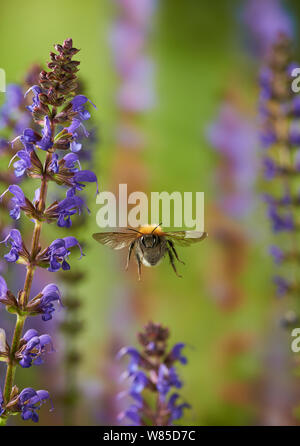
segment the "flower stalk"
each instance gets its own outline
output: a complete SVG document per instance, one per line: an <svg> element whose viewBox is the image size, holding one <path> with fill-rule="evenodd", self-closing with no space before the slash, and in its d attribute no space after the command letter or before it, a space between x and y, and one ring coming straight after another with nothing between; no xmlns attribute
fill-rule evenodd
<svg viewBox="0 0 300 446"><path fill-rule="evenodd" d="M49 393L44 390L24 389L20 392L14 382L15 372L18 365L25 368L42 363L42 356L49 347L53 350L51 337L47 334L39 335L36 330L30 329L23 334L24 323L29 316L41 315L44 321L50 320L55 309L53 303L61 300L60 292L55 284L49 284L35 297L31 297L32 282L36 269L40 267L56 272L60 269L69 270L70 266L67 261L72 247L78 246L83 256L81 248L76 238L72 236L54 240L50 245L43 249L40 240L42 228L45 223L49 224L56 221L58 226L72 226L71 216L81 211L83 201L76 194L85 187L85 182L98 182L94 172L80 170L74 165L79 161L75 151L81 150L81 144L77 140L81 128L88 137L83 122L91 116L84 106L88 101L87 97L73 93L77 87L76 78L79 62L71 59L78 51L73 45L72 39L66 39L62 45L55 45L57 53L50 53L51 61L48 65L50 72L41 71L38 84L31 87L25 96L31 91L33 95L33 103L27 107L41 132L28 128L11 143L20 140L24 147L13 157L20 159L13 164L16 177L20 178L25 174L30 178L40 178L40 188L36 191L34 201L29 200L18 185L10 185L0 198L8 192L12 194L10 216L15 220L19 220L22 210L34 223L31 246L30 251L26 248L19 230L13 228L2 242L11 249L4 257L7 262L13 263L17 262L26 266L26 275L23 289L19 291L17 298L8 289L4 278L0 275L0 302L6 306L7 311L16 314L16 323L11 346L2 342L0 358L7 363L6 375L3 395L0 388L0 417L3 425L11 414L21 413L23 419L37 422L39 418L37 412L45 401L49 399ZM68 190L65 199L60 202L55 201L47 207L47 193L49 180ZM71 151L60 160L57 149ZM45 161L41 162L38 154L40 150L46 152ZM62 135L58 139L56 133Z"/></svg>

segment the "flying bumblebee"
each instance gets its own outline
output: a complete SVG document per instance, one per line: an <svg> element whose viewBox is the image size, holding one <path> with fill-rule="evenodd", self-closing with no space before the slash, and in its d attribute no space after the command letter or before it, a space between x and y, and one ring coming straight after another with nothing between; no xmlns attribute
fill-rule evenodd
<svg viewBox="0 0 300 446"><path fill-rule="evenodd" d="M180 263L185 264L179 257L176 250L174 244L184 246L188 246L194 243L204 240L207 236L207 232L191 231L180 231L164 232L159 225L146 225L141 227L137 230L129 227L126 231L114 232L96 233L92 235L96 241L113 249L118 250L128 247L128 254L127 256L126 271L128 268L132 252L134 252L138 267L138 279L141 280L141 264L150 267L159 264L167 253L171 264L175 274L179 277L183 277L178 274L175 264L175 257Z"/></svg>

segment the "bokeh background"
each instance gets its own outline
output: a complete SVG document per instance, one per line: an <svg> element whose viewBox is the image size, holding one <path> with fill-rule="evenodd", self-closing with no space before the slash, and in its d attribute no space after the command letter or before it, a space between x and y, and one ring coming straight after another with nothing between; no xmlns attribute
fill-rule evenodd
<svg viewBox="0 0 300 446"><path fill-rule="evenodd" d="M117 415L125 404L115 396L124 386L119 379L126 366L126 361L117 361L115 356L123 345L137 345L136 334L150 320L168 326L171 332L171 343L185 342L188 364L178 368L184 383L180 393L191 405L180 424L197 425L293 424L300 399L298 382L293 369L294 358L290 353L290 332L281 328L280 321L288 309L288 302L276 299L271 279L273 265L267 251L271 233L260 198L263 188L260 169L261 155L255 127L258 92L257 77L263 56L262 30L267 30L273 20L286 20L294 37L296 57L300 7L297 1L242 1L225 0L216 4L206 0L156 0L151 11L143 12L138 27L144 33L137 57L135 45L140 45L121 28L122 21L132 24L117 0L53 1L49 5L35 0L1 1L0 33L1 49L0 66L6 71L7 83L21 84L33 63L45 65L54 44L70 36L79 49L80 75L85 93L98 107L92 111L93 143L87 142L92 157L85 162L91 164L98 177L100 189L116 191L119 183L127 182L129 190L156 191L205 191L205 227L210 236L201 245L178 250L186 265L178 265L183 278L177 279L166 260L156 269L143 269L143 280L137 283L136 266L124 273L125 255L96 244L90 235L97 231L95 189L91 184L85 193L91 212L73 232L83 245L86 256L79 261L77 253L72 256L71 280L60 276L56 279L75 306L61 308L56 319L41 326L44 331L51 331L57 350L43 366L18 371L17 382L21 386L49 389L56 410L49 413L45 407L41 412L41 424L54 425L68 424L101 425L118 424ZM22 282L23 270L18 268L17 276L11 269L5 272L13 290ZM42 234L45 242L62 236L63 230L53 225ZM14 320L1 309L1 324L8 330ZM126 63L134 64L134 74L128 79L124 73ZM45 273L34 285L50 281ZM250 15L256 3L262 10ZM5 95L0 93L0 101L5 102ZM21 424L19 417L10 423ZM1 208L1 221L6 218ZM226 150L233 146L233 154Z"/></svg>

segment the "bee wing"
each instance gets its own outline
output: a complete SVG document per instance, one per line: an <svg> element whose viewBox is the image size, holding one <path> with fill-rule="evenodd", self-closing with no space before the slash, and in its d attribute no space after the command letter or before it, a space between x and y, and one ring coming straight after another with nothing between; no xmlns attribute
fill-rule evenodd
<svg viewBox="0 0 300 446"><path fill-rule="evenodd" d="M166 232L161 235L165 236L168 239L170 239L178 244L182 246L188 246L195 243L199 242L203 240L209 235L205 232L195 231L169 231L171 232Z"/></svg>
<svg viewBox="0 0 300 446"><path fill-rule="evenodd" d="M127 232L106 232L102 233L94 233L92 236L96 241L113 249L118 250L122 249L129 246L136 238L136 234L135 233Z"/></svg>

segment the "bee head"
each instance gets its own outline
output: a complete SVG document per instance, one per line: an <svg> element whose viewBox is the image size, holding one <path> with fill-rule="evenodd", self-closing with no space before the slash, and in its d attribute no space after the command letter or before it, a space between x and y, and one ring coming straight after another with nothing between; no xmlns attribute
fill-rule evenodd
<svg viewBox="0 0 300 446"><path fill-rule="evenodd" d="M158 243L159 241L159 237L155 234L145 234L139 239L141 240L141 244L146 248L151 248L155 247Z"/></svg>

